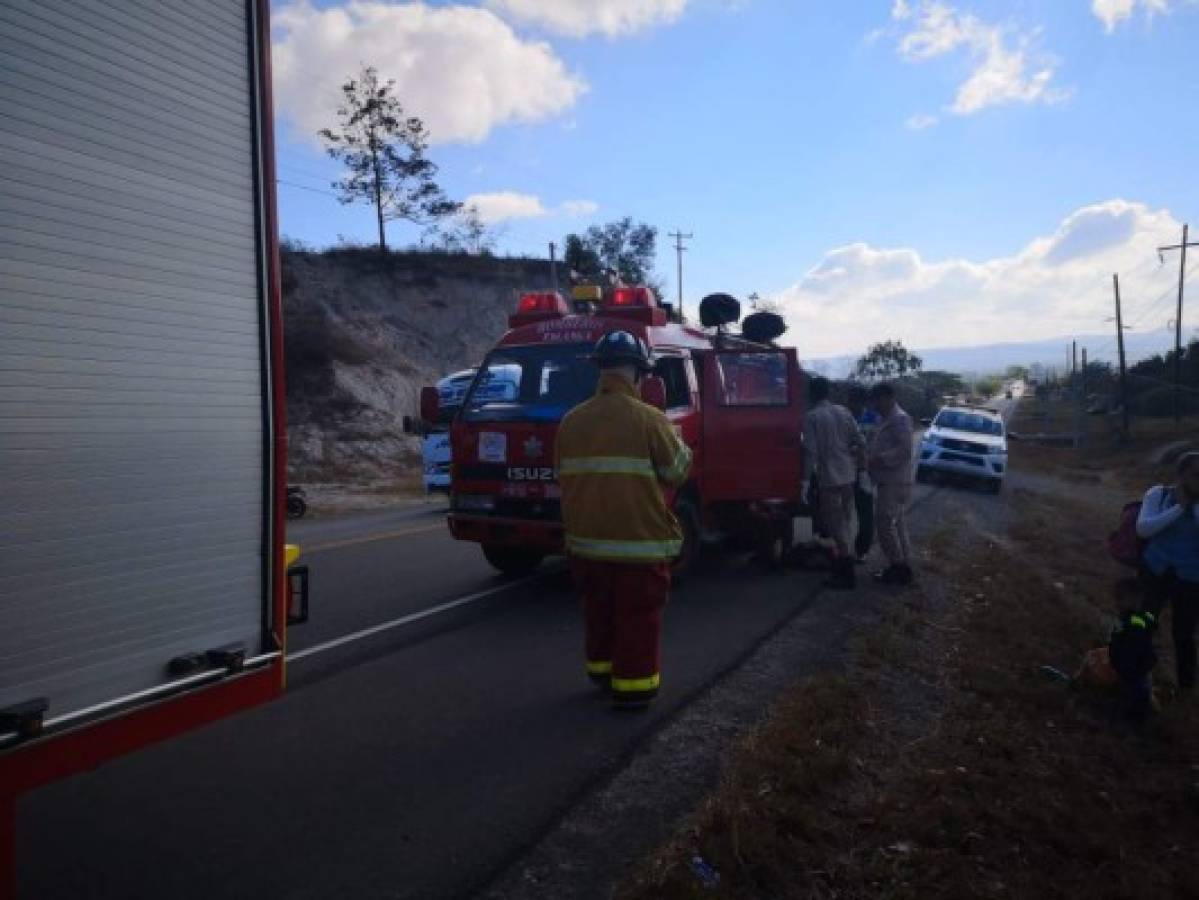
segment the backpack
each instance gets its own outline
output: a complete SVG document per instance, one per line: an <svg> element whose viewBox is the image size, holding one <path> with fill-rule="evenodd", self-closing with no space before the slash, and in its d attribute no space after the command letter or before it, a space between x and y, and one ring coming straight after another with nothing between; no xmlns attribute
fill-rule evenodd
<svg viewBox="0 0 1199 900"><path fill-rule="evenodd" d="M1137 521L1143 505L1140 500L1124 504L1117 529L1110 533L1107 542L1109 555L1119 563L1138 569L1146 542L1137 533Z"/></svg>
<svg viewBox="0 0 1199 900"><path fill-rule="evenodd" d="M1126 503L1122 510L1119 524L1116 530L1110 533L1107 542L1109 555L1118 562L1133 568L1139 568L1147 541L1139 537L1136 526L1143 504L1142 500ZM1173 502L1173 492L1167 489L1162 491L1159 501L1159 512L1165 509L1167 502Z"/></svg>
<svg viewBox="0 0 1199 900"><path fill-rule="evenodd" d="M1110 665L1124 682L1132 684L1152 672L1157 660L1153 636L1157 626L1156 616L1149 612L1124 612L1111 634L1108 648Z"/></svg>

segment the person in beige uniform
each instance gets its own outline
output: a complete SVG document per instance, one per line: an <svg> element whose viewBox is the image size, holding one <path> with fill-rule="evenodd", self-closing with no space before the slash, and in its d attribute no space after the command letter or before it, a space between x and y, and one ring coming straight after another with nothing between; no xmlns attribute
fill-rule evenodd
<svg viewBox="0 0 1199 900"><path fill-rule="evenodd" d="M893 387L885 382L872 387L870 394L871 403L881 418L869 449L868 472L877 488L876 521L878 541L889 563L888 567L873 576L883 584L908 585L913 581L911 544L907 520L907 510L911 499L913 478L913 429L911 417L897 404Z"/></svg>
<svg viewBox="0 0 1199 900"><path fill-rule="evenodd" d="M805 484L815 474L818 493L818 514L825 531L834 542L833 574L827 583L829 587L848 590L854 588L856 583L853 558L850 552L854 537L853 529L855 504L854 488L865 449L865 443L854 416L845 407L829 402L830 381L822 377L811 378L809 386L810 407L805 416L804 433Z"/></svg>

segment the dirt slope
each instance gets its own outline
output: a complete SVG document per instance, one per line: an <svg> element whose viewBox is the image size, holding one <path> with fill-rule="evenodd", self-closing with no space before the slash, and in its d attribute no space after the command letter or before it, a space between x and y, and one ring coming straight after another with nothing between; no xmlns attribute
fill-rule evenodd
<svg viewBox="0 0 1199 900"><path fill-rule="evenodd" d="M545 261L427 253L388 253L354 248L315 252L285 249L282 258L291 478L301 481L363 481L411 476L419 465L419 441L402 433L402 416L416 412L420 387L456 370L476 364L505 328L517 291L547 288L550 275Z"/></svg>

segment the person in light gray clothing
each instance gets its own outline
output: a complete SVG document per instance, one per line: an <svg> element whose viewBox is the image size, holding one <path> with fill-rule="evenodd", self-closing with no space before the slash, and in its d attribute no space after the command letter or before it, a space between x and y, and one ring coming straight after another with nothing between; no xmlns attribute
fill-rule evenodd
<svg viewBox="0 0 1199 900"><path fill-rule="evenodd" d="M889 563L888 567L873 577L884 584L909 585L913 580L911 544L907 521L907 509L911 499L913 478L913 429L911 417L897 404L893 387L885 382L872 387L870 394L871 402L881 419L870 446L868 464L869 475L877 487L876 524L878 541Z"/></svg>
<svg viewBox="0 0 1199 900"><path fill-rule="evenodd" d="M865 443L855 418L846 408L828 401L830 383L826 378L814 377L809 384L810 407L805 416L804 435L805 483L814 475L816 480L818 501L818 515L825 532L834 540L833 573L827 584L836 589L852 589L855 585L854 563L850 550L853 540L854 504L854 488L860 466L864 459Z"/></svg>

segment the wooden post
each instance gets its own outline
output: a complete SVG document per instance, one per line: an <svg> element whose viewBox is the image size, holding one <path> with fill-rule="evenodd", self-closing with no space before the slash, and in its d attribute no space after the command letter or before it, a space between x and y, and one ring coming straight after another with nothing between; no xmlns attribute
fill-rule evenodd
<svg viewBox="0 0 1199 900"><path fill-rule="evenodd" d="M1125 441L1130 437L1130 418L1129 399L1127 389L1126 358L1120 294L1118 274L1113 274L1113 281L1115 300L1115 310L1119 366L1119 379L1120 401L1122 412L1122 436Z"/></svg>

